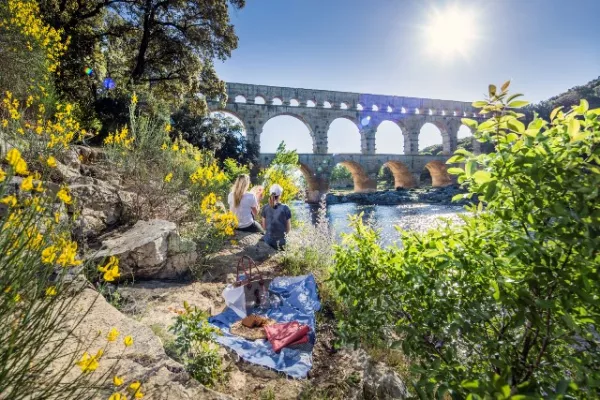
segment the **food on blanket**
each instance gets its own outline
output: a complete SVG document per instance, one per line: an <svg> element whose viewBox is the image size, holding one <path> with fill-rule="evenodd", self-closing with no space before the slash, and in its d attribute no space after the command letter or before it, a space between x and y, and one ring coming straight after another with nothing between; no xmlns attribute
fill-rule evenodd
<svg viewBox="0 0 600 400"><path fill-rule="evenodd" d="M261 316L252 314L246 317L241 320L242 325L248 328L261 327L262 327L268 324L269 320L269 319Z"/></svg>

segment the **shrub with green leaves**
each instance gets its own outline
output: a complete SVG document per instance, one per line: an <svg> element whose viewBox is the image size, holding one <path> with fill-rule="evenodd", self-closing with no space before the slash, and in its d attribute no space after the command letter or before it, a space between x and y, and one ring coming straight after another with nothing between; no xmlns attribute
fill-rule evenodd
<svg viewBox="0 0 600 400"><path fill-rule="evenodd" d="M212 386L219 382L224 380L224 376L221 364L221 358L218 352L218 345L213 341L213 336L218 330L210 326L207 319L210 314L184 303L184 310L177 318L175 323L168 330L177 336L174 342L174 347L187 370L193 377L201 383L208 386Z"/></svg>
<svg viewBox="0 0 600 400"><path fill-rule="evenodd" d="M377 232L363 226L358 218L354 222L355 232L345 238L347 246L338 248L331 278L348 310L340 322L340 335L347 342L399 346L413 362L415 392L422 398L485 399L574 398L598 398L600 394L600 338L595 329L600 323L600 204L598 196L600 185L600 109L589 110L585 101L570 110L554 109L548 122L536 117L527 126L519 120L523 115L515 111L528 103L508 95L508 82L499 89L490 84L489 99L473 104L492 118L480 124L467 118L463 122L476 130L477 141L494 143L495 153L475 156L465 150L457 151L449 162L465 165L450 169L469 190L464 196L480 201L468 207L472 214L461 216L465 224L449 225L423 234L402 232L402 248L393 247L384 249L377 245Z"/></svg>

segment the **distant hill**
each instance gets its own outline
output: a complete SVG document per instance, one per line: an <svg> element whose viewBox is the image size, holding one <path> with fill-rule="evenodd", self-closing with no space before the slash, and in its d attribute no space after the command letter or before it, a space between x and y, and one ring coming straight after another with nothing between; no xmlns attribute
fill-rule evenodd
<svg viewBox="0 0 600 400"><path fill-rule="evenodd" d="M536 112L544 119L548 119L552 110L557 107L562 106L566 109L568 109L573 105L578 105L581 99L586 99L589 103L591 108L596 108L600 107L600 76L584 85L573 87L566 92L539 103L530 105L524 109L524 111L529 119L533 117L533 113Z"/></svg>
<svg viewBox="0 0 600 400"><path fill-rule="evenodd" d="M437 155L441 153L443 149L442 144L437 144L426 147L418 153L421 155ZM463 148L469 151L473 151L472 141L472 137L469 136L458 140L457 148Z"/></svg>

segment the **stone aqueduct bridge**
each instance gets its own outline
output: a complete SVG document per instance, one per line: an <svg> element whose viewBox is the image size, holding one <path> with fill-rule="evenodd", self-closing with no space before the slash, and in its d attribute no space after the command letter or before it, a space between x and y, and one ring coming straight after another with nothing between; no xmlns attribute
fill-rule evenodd
<svg viewBox="0 0 600 400"><path fill-rule="evenodd" d="M295 116L307 126L313 141L313 154L300 154L301 169L308 183L308 201L316 201L329 190L329 179L332 169L338 164L345 165L353 175L355 192L376 190L376 176L382 166L387 166L394 175L396 187L418 187L422 170L429 169L433 186L443 186L452 183L451 177L447 174L445 162L457 147L457 133L462 124L461 117L479 118L471 103L419 98L354 93L235 83L227 83L228 100L224 107L217 102L208 102L211 111L222 111L235 115L244 125L247 141L259 145L262 128L269 119L282 115ZM353 122L358 128L361 138L361 154L328 154L328 142L327 133L330 125L336 118L344 118ZM375 132L382 121L391 121L397 124L402 132L405 154L375 154ZM437 156L418 155L419 132L425 123L433 123L441 131L443 144L443 155ZM260 166L267 166L273 158L274 154L260 154ZM479 142L474 141L474 152L480 152Z"/></svg>

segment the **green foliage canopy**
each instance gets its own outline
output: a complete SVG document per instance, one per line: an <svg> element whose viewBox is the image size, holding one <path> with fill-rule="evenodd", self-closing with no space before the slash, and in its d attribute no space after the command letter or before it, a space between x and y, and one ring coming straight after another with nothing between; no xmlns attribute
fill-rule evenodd
<svg viewBox="0 0 600 400"><path fill-rule="evenodd" d="M60 74L57 80L57 87L65 94L85 107L91 106L101 96L104 78L111 77L118 85L109 95L113 97L125 96L135 90L143 99L175 106L188 102L200 114L207 112L204 97L225 99L225 85L217 77L210 61L215 58L223 60L237 47L237 38L229 18L228 7L239 8L244 6L244 0L86 0L39 0L46 21L55 28L62 29L71 39L71 45L61 64ZM90 66L96 73L87 77L83 70Z"/></svg>
<svg viewBox="0 0 600 400"><path fill-rule="evenodd" d="M585 100L568 111L554 110L548 122L538 117L526 126L519 120L524 115L514 110L527 104L508 94L508 82L500 90L491 84L489 100L473 103L493 118L481 123L465 118L464 123L477 130L476 139L495 144L496 153L475 156L461 149L448 161L465 165L449 169L470 190L465 196L477 195L481 202L468 207L472 214L463 216L463 224L447 226L424 234L402 232L403 247L380 248L377 244L377 233L354 220L355 232L345 238L346 246L338 248L331 279L348 309L339 322L341 337L347 342L399 346L414 362L415 390L421 398L442 398L446 396L456 399L598 398L600 385L599 337L595 330L600 322L600 252L600 204L598 197L600 185L600 109L590 110Z"/></svg>

